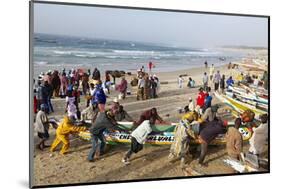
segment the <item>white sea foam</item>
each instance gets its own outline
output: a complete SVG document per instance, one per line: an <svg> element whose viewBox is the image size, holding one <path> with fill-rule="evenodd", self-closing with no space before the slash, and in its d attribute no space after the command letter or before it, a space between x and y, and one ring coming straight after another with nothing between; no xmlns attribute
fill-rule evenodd
<svg viewBox="0 0 281 189"><path fill-rule="evenodd" d="M41 65L47 65L49 63L46 61L34 61L34 64Z"/></svg>

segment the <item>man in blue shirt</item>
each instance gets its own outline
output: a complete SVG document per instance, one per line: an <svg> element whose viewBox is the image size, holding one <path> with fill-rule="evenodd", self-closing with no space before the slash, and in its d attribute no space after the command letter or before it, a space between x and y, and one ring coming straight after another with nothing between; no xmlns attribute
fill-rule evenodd
<svg viewBox="0 0 281 189"><path fill-rule="evenodd" d="M233 86L234 84L234 82L231 75L227 80L226 82L227 86L228 89L228 86Z"/></svg>

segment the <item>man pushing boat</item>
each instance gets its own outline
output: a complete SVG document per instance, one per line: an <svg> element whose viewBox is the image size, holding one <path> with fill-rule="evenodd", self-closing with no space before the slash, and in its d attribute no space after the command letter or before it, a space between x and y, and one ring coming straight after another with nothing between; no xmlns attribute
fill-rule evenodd
<svg viewBox="0 0 281 189"><path fill-rule="evenodd" d="M157 119L160 123L164 123L163 119L158 115L156 108L152 108L152 109L146 111L142 113L138 122L134 122L135 125L139 125L138 126L131 134L131 146L129 150L126 153L123 159L122 160L123 163L128 164L130 163L129 159L133 153L137 153L143 149L143 144L144 144L147 137L152 132L156 133L157 132L153 131L152 130L151 126L155 124L155 123ZM163 132L158 132L161 133Z"/></svg>

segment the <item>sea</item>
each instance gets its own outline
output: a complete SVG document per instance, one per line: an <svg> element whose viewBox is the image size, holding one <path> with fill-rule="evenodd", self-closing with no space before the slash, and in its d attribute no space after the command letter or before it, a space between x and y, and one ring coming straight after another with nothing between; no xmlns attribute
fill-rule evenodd
<svg viewBox="0 0 281 189"><path fill-rule="evenodd" d="M134 72L143 66L147 69L149 61L152 61L155 66L152 72L168 72L203 66L205 61L207 61L209 65L213 64L217 66L229 63L231 61L239 60L247 55L241 51L232 51L222 50L221 48L211 49L206 48L178 47L159 44L155 44L144 42L128 41L105 39L98 39L82 37L63 36L59 35L41 34L37 33L34 34L33 47L33 69L34 77L38 76L41 72L46 72L49 70L56 70L60 71L63 69L69 70L73 68L91 69L92 70L96 67L103 72L107 70L122 70L128 72Z"/></svg>

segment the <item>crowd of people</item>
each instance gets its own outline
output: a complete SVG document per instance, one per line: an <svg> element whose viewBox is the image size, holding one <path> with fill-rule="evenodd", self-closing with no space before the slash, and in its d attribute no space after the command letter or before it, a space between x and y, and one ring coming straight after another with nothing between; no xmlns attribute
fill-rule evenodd
<svg viewBox="0 0 281 189"><path fill-rule="evenodd" d="M137 75L138 82L137 85L137 100L146 100L152 98L156 98L158 97L157 93L158 94L160 87L160 83L159 79L155 74L153 75L149 75L149 74L145 72L143 68L142 68L138 70Z"/></svg>
<svg viewBox="0 0 281 189"><path fill-rule="evenodd" d="M108 72L105 73L105 81L102 82L100 72L96 67L92 73L90 70L86 73L81 70L70 70L67 74L64 69L60 74L58 71L43 73L39 76L37 85L34 84L34 112L36 113L35 124L35 130L38 134L39 139L38 148L42 150L48 146L45 143L49 136L49 125L48 114L54 111L51 101L52 97L58 97L65 98L66 104L65 111L66 115L56 129L56 137L51 146L50 151L52 152L62 143L60 154L66 154L69 149L69 135L88 130L90 131L92 140L92 147L88 155L88 161L94 162L97 150L101 156L105 153L106 140L103 132L109 132L115 130L122 132L130 133L131 137L131 144L130 148L124 155L122 162L128 164L132 155L142 150L146 139L149 134L158 134L151 128L157 122L161 124L171 124L164 121L158 114L156 108L152 108L141 113L138 120L134 120L126 111L123 106L119 103L116 97L110 109L106 109L107 95L105 94L110 94L111 81ZM213 81L214 85L214 92L220 90L223 94L225 86L230 86L235 84L231 76L225 82L225 75L221 75L219 69L214 75L214 66L212 65L210 69L210 76L205 72L203 78L203 87L200 87L196 102L190 97L187 105L185 108L185 114L175 128L174 133L174 141L171 145L169 159L180 157L183 166L186 162L186 158L191 140L197 140L200 146L200 155L198 161L199 164L205 166L204 160L208 152L208 146L219 134L226 134L226 149L230 158L239 159L243 150L242 145L242 136L238 130L244 120L240 118L236 118L234 127L227 127L227 122L221 119L217 113L220 106L212 104L211 88L208 81ZM157 98L160 84L158 77L155 75L148 75L142 67L137 74L138 81L137 86L137 100L145 100L151 98ZM261 125L253 130L254 134L250 141L250 153L255 154L259 154L263 153L267 138L267 114L261 115ZM123 76L120 83L116 88L120 93L119 99L125 99L127 94L128 83ZM118 122L125 120L133 123L133 129L129 131L118 127ZM81 95L85 95L87 98L86 104L87 108L80 112L79 104ZM87 119L91 119L91 125L89 129L83 125ZM183 78L179 77L178 82L179 88L183 88ZM188 86L194 87L194 81L190 78ZM150 73L153 66L149 62L149 67Z"/></svg>

